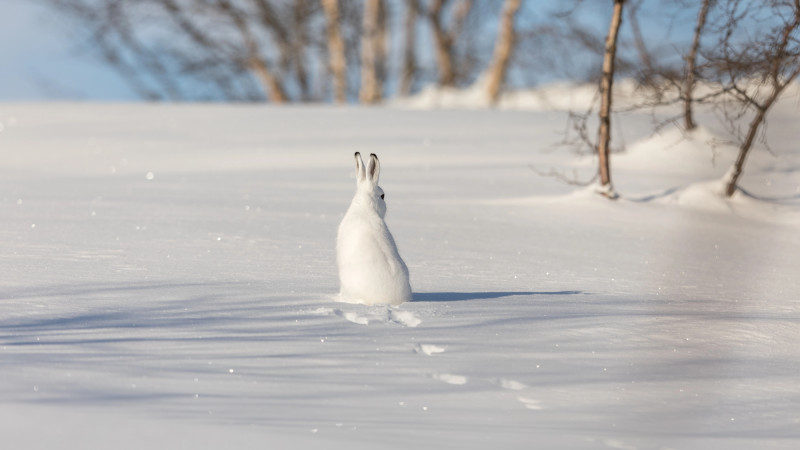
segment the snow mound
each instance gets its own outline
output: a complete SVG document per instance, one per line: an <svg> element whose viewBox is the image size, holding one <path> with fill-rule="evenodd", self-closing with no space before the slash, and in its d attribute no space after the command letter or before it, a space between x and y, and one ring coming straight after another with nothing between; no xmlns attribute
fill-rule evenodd
<svg viewBox="0 0 800 450"><path fill-rule="evenodd" d="M413 96L393 100L390 105L397 108L418 109L482 109L494 107L498 109L534 111L585 111L599 101L597 85L593 84L577 84L569 82L557 82L532 89L502 92L497 103L493 106L488 96L485 79L481 78L466 88L445 87L436 85L429 85ZM614 85L615 107L626 108L632 106L640 97L635 80L621 80Z"/></svg>
<svg viewBox="0 0 800 450"><path fill-rule="evenodd" d="M477 83L466 89L462 89L451 87L432 85L427 86L414 96L395 100L392 105L400 108L419 109L481 109L489 106L489 99Z"/></svg>
<svg viewBox="0 0 800 450"><path fill-rule="evenodd" d="M708 177L715 176L719 171L719 167L727 167L732 160L735 150L730 145L725 144L705 127L700 126L689 134L675 127L634 143L624 153L612 155L612 166L619 169L673 174L700 173L706 173Z"/></svg>
<svg viewBox="0 0 800 450"><path fill-rule="evenodd" d="M692 210L710 213L731 214L737 216L759 221L792 225L800 224L800 214L797 210L786 205L754 197L738 188L730 198L725 195L725 182L722 178L717 180L695 183L674 191L657 200L660 204L675 205Z"/></svg>
<svg viewBox="0 0 800 450"><path fill-rule="evenodd" d="M711 212L733 212L732 199L725 198L724 191L724 185L722 179L692 184L684 188L675 191L664 197L661 201L667 204L672 204L699 210L703 210ZM739 199L741 193L737 192L733 195L738 199L748 203L746 199Z"/></svg>
<svg viewBox="0 0 800 450"><path fill-rule="evenodd" d="M408 109L481 109L492 108L508 110L539 111L587 111L594 105L596 111L599 101L598 85L594 83L555 82L528 89L502 91L496 104L492 104L488 95L486 77L481 77L472 84L464 88L441 86L433 84L425 87L416 94L406 97L396 98L389 101L389 106ZM613 110L620 111L635 109L650 110L653 102L653 91L638 84L635 80L627 78L614 81L613 89ZM679 113L678 91L668 89L661 93L662 97L661 104L654 106L661 112ZM800 94L800 83L795 82L788 86L778 103L785 106L794 107ZM698 83L694 92L699 98L719 90L720 86L704 83Z"/></svg>

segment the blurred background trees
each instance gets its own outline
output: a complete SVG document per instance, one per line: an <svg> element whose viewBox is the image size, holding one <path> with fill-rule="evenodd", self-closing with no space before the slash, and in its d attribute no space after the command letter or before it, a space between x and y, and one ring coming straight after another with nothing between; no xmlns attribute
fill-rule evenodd
<svg viewBox="0 0 800 450"><path fill-rule="evenodd" d="M522 87L566 77L578 81L596 80L602 58L603 31L588 25L586 18L604 13L602 8L579 1L570 6L579 12L565 15L562 3L525 0L39 0L58 13L79 49L113 68L141 99L186 101L353 102L375 103L389 97L412 94L427 85L461 88L480 80L486 83L487 100L496 102L504 86ZM632 68L635 64L623 58L619 66Z"/></svg>
<svg viewBox="0 0 800 450"><path fill-rule="evenodd" d="M444 89L471 87L484 95L486 106L498 104L504 91L557 81L597 83L600 101L596 143L582 126L582 143L599 155L601 185L613 194L609 164L613 78L632 79L647 101L641 108L682 103L682 127L688 132L695 128L694 105L709 102L720 111L740 145L740 156L726 179L728 195L732 195L750 149L762 136L767 113L788 84L800 76L800 0L573 0L555 1L509 0L40 0L60 15L87 53L113 68L138 96L149 101L324 102L375 104L389 98L410 95L429 85ZM738 124L743 118L750 121L745 130Z"/></svg>
<svg viewBox="0 0 800 450"><path fill-rule="evenodd" d="M112 67L143 100L309 102L331 101L375 103L387 98L409 95L428 85L460 88L483 82L488 103L496 103L503 88L523 88L554 81L601 82L607 28L615 2L578 0L556 1L508 0L37 0L58 13L80 50ZM752 58L736 50L754 31L779 26L783 16L794 6L794 0L625 0L625 13L615 57L615 76L631 78L661 97L672 88L685 103L687 130L694 126L691 111L695 83L718 80L720 64L712 63L716 49L729 47L726 58ZM738 71L746 75L747 60L741 62Z"/></svg>

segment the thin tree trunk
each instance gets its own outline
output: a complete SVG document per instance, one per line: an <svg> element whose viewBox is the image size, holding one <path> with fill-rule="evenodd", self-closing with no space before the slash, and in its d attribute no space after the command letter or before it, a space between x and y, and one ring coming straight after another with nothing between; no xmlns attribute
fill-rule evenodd
<svg viewBox="0 0 800 450"><path fill-rule="evenodd" d="M147 68L154 78L162 86L163 90L171 100L181 100L183 97L177 83L168 73L158 56L154 53L148 50L146 46L140 44L135 35L125 13L122 10L124 3L116 3L108 5L112 10L109 15L111 19L110 22L111 27L115 29L120 39L138 61L134 66L143 66Z"/></svg>
<svg viewBox="0 0 800 450"><path fill-rule="evenodd" d="M452 52L452 47L462 31L468 15L473 5L473 0L461 0L455 8L453 15L452 25L448 31L450 45Z"/></svg>
<svg viewBox="0 0 800 450"><path fill-rule="evenodd" d="M245 45L246 55L244 63L247 68L254 72L261 83L266 93L271 101L277 103L285 103L288 99L283 89L281 82L272 72L266 62L261 56L260 50L256 39L253 35L245 17L237 10L232 6L228 0L218 0L217 4L220 10L230 15L236 27L242 36Z"/></svg>
<svg viewBox="0 0 800 450"><path fill-rule="evenodd" d="M430 18L433 31L435 48L435 53L439 74L439 84L443 86L451 86L455 84L455 78L452 60L450 38L446 32L442 23L442 9L446 0L433 0L430 9Z"/></svg>
<svg viewBox="0 0 800 450"><path fill-rule="evenodd" d="M376 47L376 74L379 96L383 97L385 83L387 79L388 67L388 54L389 50L388 46L389 40L387 4L385 0L381 0L379 5L377 38Z"/></svg>
<svg viewBox="0 0 800 450"><path fill-rule="evenodd" d="M455 65L453 61L453 46L461 31L472 7L472 0L463 0L458 4L453 12L453 23L448 31L442 22L442 10L447 0L433 0L428 11L433 31L433 35L434 51L436 55L436 63L439 69L439 85L444 86L455 86L457 77Z"/></svg>
<svg viewBox="0 0 800 450"><path fill-rule="evenodd" d="M689 131L696 128L696 124L693 117L693 109L692 105L693 99L693 91L695 82L696 58L699 47L701 34L704 28L708 12L713 0L704 0L699 13L689 54L687 55L686 78L684 82L684 91L683 95L684 107L684 123L685 129Z"/></svg>
<svg viewBox="0 0 800 450"><path fill-rule="evenodd" d="M609 159L610 151L612 90L616 50L618 34L621 23L624 0L614 0L614 8L608 35L606 39L604 57L602 69L602 78L600 87L601 103L599 114L600 123L598 133L597 149L599 161L599 173L601 189L601 193L611 198L616 198L612 185Z"/></svg>
<svg viewBox="0 0 800 450"><path fill-rule="evenodd" d="M404 27L404 52L401 79L399 94L402 96L408 96L411 92L416 72L416 64L415 51L416 21L419 10L417 0L406 0L406 11Z"/></svg>
<svg viewBox="0 0 800 450"><path fill-rule="evenodd" d="M642 4L642 0L631 1L626 9L628 13L629 26L633 37L633 42L637 52L642 67L639 71L642 75L642 80L645 85L653 85L653 76L656 72L650 53L647 48L643 35L639 26L638 17L638 10Z"/></svg>
<svg viewBox="0 0 800 450"><path fill-rule="evenodd" d="M488 72L487 91L489 99L492 104L496 104L499 99L500 89L505 80L508 64L515 45L515 39L514 20L517 12L520 6L520 0L506 0L503 8L496 45L494 51L493 61Z"/></svg>
<svg viewBox="0 0 800 450"><path fill-rule="evenodd" d="M381 94L378 79L378 73L380 37L382 33L379 30L381 0L366 0L364 5L363 18L362 50L361 55L361 86L359 96L360 102L369 104L374 103L380 100Z"/></svg>
<svg viewBox="0 0 800 450"><path fill-rule="evenodd" d="M758 105L756 114L751 121L746 135L739 148L739 152L734 163L724 177L723 182L725 185L725 195L730 198L735 192L747 157L758 135L761 126L766 120L766 116L769 110L779 97L784 89L796 78L800 75L800 67L784 79L778 78L778 67L774 67L775 75L772 80L773 86L769 97L762 103ZM798 24L800 24L800 9L798 12Z"/></svg>
<svg viewBox="0 0 800 450"><path fill-rule="evenodd" d="M341 103L346 102L347 88L345 46L340 31L340 23L338 3L337 0L322 0L322 5L324 9L327 21L327 32L328 48L330 56L330 66L333 77L334 89L334 97L336 102Z"/></svg>
<svg viewBox="0 0 800 450"><path fill-rule="evenodd" d="M286 103L288 100L279 80L274 76L264 61L259 56L253 56L248 60L248 65L255 73L257 77L265 88L271 101L275 103Z"/></svg>
<svg viewBox="0 0 800 450"><path fill-rule="evenodd" d="M429 16L433 32L435 56L437 62L439 78L439 84L442 86L454 86L456 83L457 75L453 57L453 48L454 44L461 32L467 17L472 7L472 0L461 0L454 10L452 24L450 28L446 29L443 22L442 11L446 0L433 0L429 9Z"/></svg>
<svg viewBox="0 0 800 450"><path fill-rule="evenodd" d="M305 0L300 0L295 2L293 13L293 18L295 33L295 37L294 42L291 47L292 53L292 57L297 73L297 77L302 101L309 101L311 97L309 83L309 79L306 66L304 53L309 41L307 28L308 20L307 15L309 6Z"/></svg>
<svg viewBox="0 0 800 450"><path fill-rule="evenodd" d="M724 177L723 182L725 185L725 196L730 197L735 193L738 181L742 173L745 162L751 148L756 138L759 129L765 118L766 111L760 108L756 115L752 120L749 126L748 132L740 147L736 160Z"/></svg>
<svg viewBox="0 0 800 450"><path fill-rule="evenodd" d="M257 94L244 85L236 85L234 72L238 69L228 62L231 58L230 51L222 47L219 43L212 40L198 25L193 22L191 13L187 11L176 0L161 0L160 4L165 9L172 20L184 34L188 35L193 43L201 48L220 69L212 75L218 89L224 98L231 100L241 100L256 101L261 93Z"/></svg>
<svg viewBox="0 0 800 450"><path fill-rule="evenodd" d="M793 0L794 16L792 22L787 23L782 30L780 43L774 48L775 54L772 60L770 69L767 75L771 83L772 90L767 98L762 102L758 102L751 96L747 99L751 104L755 103L757 109L756 114L750 123L747 135L741 145L736 160L723 179L725 186L725 195L730 198L735 192L747 157L756 139L761 127L766 120L767 113L780 96L784 89L795 79L800 76L800 63L794 62L792 73L784 74L787 57L786 50L793 41L793 34L800 26L800 0Z"/></svg>

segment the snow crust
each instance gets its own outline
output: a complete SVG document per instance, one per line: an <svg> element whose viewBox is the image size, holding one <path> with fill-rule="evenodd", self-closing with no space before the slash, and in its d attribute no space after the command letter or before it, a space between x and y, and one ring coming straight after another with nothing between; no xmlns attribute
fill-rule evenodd
<svg viewBox="0 0 800 450"><path fill-rule="evenodd" d="M652 117L631 113L619 126L628 152L612 154L616 202L536 174L529 165L591 175L591 163L567 151L554 151L565 115L548 111L424 111L384 108L35 104L0 104L0 365L0 425L4 448L193 448L441 449L530 448L796 448L800 443L800 276L800 149L797 145L797 107L779 104L768 130L773 152L754 150L737 195L728 201L717 194L733 148L708 146L709 138L726 138L707 112L697 116L706 127L686 141L668 130L651 137ZM353 195L352 152L380 153L389 224L410 271L415 300L397 307L336 303L335 231Z"/></svg>

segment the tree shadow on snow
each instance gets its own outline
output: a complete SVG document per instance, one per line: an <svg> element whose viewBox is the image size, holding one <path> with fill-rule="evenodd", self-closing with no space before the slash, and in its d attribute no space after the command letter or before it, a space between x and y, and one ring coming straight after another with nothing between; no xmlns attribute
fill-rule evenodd
<svg viewBox="0 0 800 450"><path fill-rule="evenodd" d="M654 201L660 199L665 198L677 192L682 188L679 187L674 187L652 194L639 197L624 197L629 201L639 203L646 203Z"/></svg>
<svg viewBox="0 0 800 450"><path fill-rule="evenodd" d="M516 296L551 295L573 295L582 294L582 291L556 291L544 292L521 291L517 292L437 292L413 293L413 302L448 302L478 300L485 300Z"/></svg>
<svg viewBox="0 0 800 450"><path fill-rule="evenodd" d="M750 192L744 189L740 186L737 186L738 191L743 195L752 199L772 203L779 203L790 202L800 200L800 194L789 195L785 196L770 196L758 195Z"/></svg>
<svg viewBox="0 0 800 450"><path fill-rule="evenodd" d="M794 202L800 200L800 194L796 194L784 196L770 196L758 195L748 191L737 185L737 190L743 195L752 199L768 203L781 204ZM624 198L629 201L637 203L647 203L666 198L676 193L682 189L681 187L673 187L668 189L651 194L633 197L634 196L625 196Z"/></svg>

